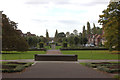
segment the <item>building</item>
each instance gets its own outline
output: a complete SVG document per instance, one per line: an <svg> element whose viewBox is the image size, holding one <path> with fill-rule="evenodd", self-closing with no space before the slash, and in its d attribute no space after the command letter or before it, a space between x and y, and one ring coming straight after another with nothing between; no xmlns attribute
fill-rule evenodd
<svg viewBox="0 0 120 80"><path fill-rule="evenodd" d="M102 44L102 39L103 41L102 35L94 34L96 35L92 34L90 38L88 40L88 44L93 44L91 45L100 46L98 45Z"/></svg>
<svg viewBox="0 0 120 80"><path fill-rule="evenodd" d="M16 30L23 38L24 35L21 30Z"/></svg>
<svg viewBox="0 0 120 80"><path fill-rule="evenodd" d="M35 34L31 34L30 32L25 33L27 34L23 34L24 37L29 36L37 36Z"/></svg>
<svg viewBox="0 0 120 80"><path fill-rule="evenodd" d="M102 36L101 35L97 35L95 38L95 45L98 46L102 44Z"/></svg>

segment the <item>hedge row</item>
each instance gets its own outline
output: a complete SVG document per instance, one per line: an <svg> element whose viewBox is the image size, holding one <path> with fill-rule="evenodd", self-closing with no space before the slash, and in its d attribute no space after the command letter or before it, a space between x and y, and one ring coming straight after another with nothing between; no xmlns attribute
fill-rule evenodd
<svg viewBox="0 0 120 80"><path fill-rule="evenodd" d="M41 49L30 49L27 51L46 51L48 49L43 48Z"/></svg>
<svg viewBox="0 0 120 80"><path fill-rule="evenodd" d="M44 48L40 49L29 49L26 51L46 51L46 49ZM2 51L17 51L14 49L10 50L2 49Z"/></svg>
<svg viewBox="0 0 120 80"><path fill-rule="evenodd" d="M60 48L60 50L109 50L106 48L82 48L78 49L68 48Z"/></svg>
<svg viewBox="0 0 120 80"><path fill-rule="evenodd" d="M3 74L4 73L8 73L19 72L23 71L26 67L28 67L32 65L32 63L27 63L23 65L19 64L9 64L5 63L7 64L3 64L4 67L4 65L10 67L16 67L12 69L2 69Z"/></svg>
<svg viewBox="0 0 120 80"><path fill-rule="evenodd" d="M120 63L109 63L107 64L108 63L104 64L100 63L102 64L96 63L87 63L86 66L94 68L97 68L98 70L110 73L120 73L120 69L118 67L110 69L112 68L109 67L115 66L119 66L120 64Z"/></svg>

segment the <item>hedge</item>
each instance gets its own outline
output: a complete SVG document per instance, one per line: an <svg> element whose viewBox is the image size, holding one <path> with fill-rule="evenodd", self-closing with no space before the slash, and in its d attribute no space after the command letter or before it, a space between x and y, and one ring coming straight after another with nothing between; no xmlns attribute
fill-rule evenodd
<svg viewBox="0 0 120 80"><path fill-rule="evenodd" d="M27 67L31 66L33 63L27 63L23 65L21 64L8 64L6 63L1 65L5 66L3 65L7 66L12 67L12 66L16 68L10 69L2 69L3 74L4 73L7 73L20 72L22 71Z"/></svg>
<svg viewBox="0 0 120 80"><path fill-rule="evenodd" d="M71 48L60 48L60 50L109 50L106 48L81 48L77 49Z"/></svg>

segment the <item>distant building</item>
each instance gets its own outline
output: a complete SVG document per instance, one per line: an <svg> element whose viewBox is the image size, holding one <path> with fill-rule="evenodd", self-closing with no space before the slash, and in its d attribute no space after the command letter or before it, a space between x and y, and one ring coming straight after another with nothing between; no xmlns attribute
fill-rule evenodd
<svg viewBox="0 0 120 80"><path fill-rule="evenodd" d="M23 38L24 35L21 30L16 30Z"/></svg>
<svg viewBox="0 0 120 80"><path fill-rule="evenodd" d="M99 46L99 44L102 44L102 35L94 34L96 35L92 34L90 38L88 40L88 44L92 44L96 46Z"/></svg>
<svg viewBox="0 0 120 80"><path fill-rule="evenodd" d="M29 36L37 36L35 34L31 34L30 32L25 33L27 34L23 34L24 37Z"/></svg>
<svg viewBox="0 0 120 80"><path fill-rule="evenodd" d="M33 36L37 36L35 34L31 34L30 32L25 33L25 34L20 30L16 30L22 37Z"/></svg>
<svg viewBox="0 0 120 80"><path fill-rule="evenodd" d="M101 44L102 44L102 36L101 35L97 35L95 39L95 45L98 46Z"/></svg>

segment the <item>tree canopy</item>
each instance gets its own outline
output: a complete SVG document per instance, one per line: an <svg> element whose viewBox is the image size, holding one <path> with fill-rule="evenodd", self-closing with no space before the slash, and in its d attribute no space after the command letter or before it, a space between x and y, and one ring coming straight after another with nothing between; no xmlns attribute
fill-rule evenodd
<svg viewBox="0 0 120 80"><path fill-rule="evenodd" d="M100 18L98 22L103 25L104 35L104 36L106 40L106 44L105 42L106 47L109 47L107 48L112 49L112 47L114 47L118 50L120 50L120 34L119 36L120 30L120 4L117 2L113 2L109 4L107 8L107 10L106 8L103 12L103 15L98 16L100 17Z"/></svg>
<svg viewBox="0 0 120 80"><path fill-rule="evenodd" d="M13 21L12 21L8 18L7 17L5 14L2 14L2 48L5 50L11 50L22 51L26 51L28 49L28 45L24 38L20 35L21 34L17 32L17 23L16 23Z"/></svg>

